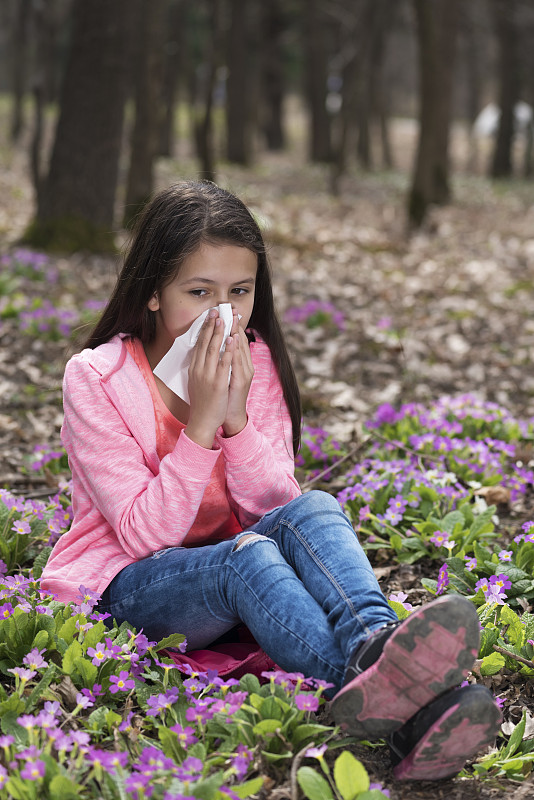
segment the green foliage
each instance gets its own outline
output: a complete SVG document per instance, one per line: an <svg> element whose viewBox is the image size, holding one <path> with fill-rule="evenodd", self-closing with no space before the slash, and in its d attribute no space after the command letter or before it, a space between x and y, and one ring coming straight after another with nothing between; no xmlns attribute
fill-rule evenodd
<svg viewBox="0 0 534 800"><path fill-rule="evenodd" d="M337 757L332 772L319 747L318 752L311 753L319 762L323 775L311 767L307 766L300 767L297 772L297 780L302 791L309 800L376 800L387 797L379 788L370 788L371 785L367 771L361 762L347 750Z"/></svg>

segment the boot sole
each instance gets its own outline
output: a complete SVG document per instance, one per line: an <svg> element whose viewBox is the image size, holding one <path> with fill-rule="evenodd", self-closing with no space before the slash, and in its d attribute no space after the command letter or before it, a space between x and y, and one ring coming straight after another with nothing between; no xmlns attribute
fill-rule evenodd
<svg viewBox="0 0 534 800"><path fill-rule="evenodd" d="M444 712L417 743L409 754L393 768L393 774L397 780L433 780L450 778L458 774L468 760L494 742L502 720L502 713L492 697L486 697L482 700L476 692L462 696L457 703Z"/></svg>
<svg viewBox="0 0 534 800"><path fill-rule="evenodd" d="M383 738L397 730L423 707L447 690L460 683L471 668L478 654L480 632L478 616L472 602L458 595L447 595L417 609L398 627L387 641L380 657L374 664L343 687L333 700L331 706L335 722L350 734L363 739Z"/></svg>

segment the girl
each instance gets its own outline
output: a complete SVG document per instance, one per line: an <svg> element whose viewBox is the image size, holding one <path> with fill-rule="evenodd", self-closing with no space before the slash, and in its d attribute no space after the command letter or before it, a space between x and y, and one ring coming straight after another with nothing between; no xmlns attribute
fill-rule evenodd
<svg viewBox="0 0 534 800"><path fill-rule="evenodd" d="M83 352L71 358L65 372L63 440L72 468L74 523L56 545L42 577L42 586L63 601L74 600L82 583L102 595L98 607L121 623L125 619L156 641L173 632L185 633L190 650L205 647L243 622L266 653L285 671L300 671L334 685L332 708L335 721L354 736L370 739L389 736L398 778L437 778L455 774L469 757L493 739L501 716L490 693L482 687L454 688L470 670L478 651L479 625L473 604L458 596L446 596L420 608L400 625L382 593L352 527L332 495L315 491L302 495L293 474L293 461L299 445L301 414L298 388L274 309L270 274L263 237L252 215L238 198L210 183L183 182L158 194L143 212L113 294ZM174 393L152 372L174 343L204 311L208 311L189 366L189 404ZM233 305L233 323L227 339L216 308L221 302Z"/></svg>

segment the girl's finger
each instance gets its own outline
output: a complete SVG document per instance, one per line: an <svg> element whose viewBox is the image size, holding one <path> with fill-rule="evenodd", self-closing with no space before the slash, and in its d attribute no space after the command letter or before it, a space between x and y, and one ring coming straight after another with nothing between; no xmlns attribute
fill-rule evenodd
<svg viewBox="0 0 534 800"><path fill-rule="evenodd" d="M231 329L230 334L232 336L238 332L239 328L239 318L237 310L238 309L232 308L233 313L233 317Z"/></svg>
<svg viewBox="0 0 534 800"><path fill-rule="evenodd" d="M218 316L218 312L215 310L216 317L211 319L211 323L204 332L202 340L199 347L198 358L203 365L211 364L214 368L218 362L220 350L224 336L224 325L222 321Z"/></svg>
<svg viewBox="0 0 534 800"><path fill-rule="evenodd" d="M247 366L253 371L253 366L251 353L248 339L244 330L240 328L239 331L240 340L239 341L240 350L242 353L243 358Z"/></svg>

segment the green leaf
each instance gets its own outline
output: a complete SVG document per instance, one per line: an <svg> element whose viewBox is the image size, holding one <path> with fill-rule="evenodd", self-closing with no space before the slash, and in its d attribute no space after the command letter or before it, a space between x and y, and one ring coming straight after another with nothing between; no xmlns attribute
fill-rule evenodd
<svg viewBox="0 0 534 800"><path fill-rule="evenodd" d="M257 794L261 789L265 779L261 776L247 781L236 786L232 786L232 793L236 795L243 800L251 795Z"/></svg>
<svg viewBox="0 0 534 800"><path fill-rule="evenodd" d="M407 609L400 603L396 601L388 599L388 603L390 607L394 610L399 620L403 620L409 616L411 612Z"/></svg>
<svg viewBox="0 0 534 800"><path fill-rule="evenodd" d="M245 674L240 680L239 687L241 691L246 691L249 695L255 693L257 694L260 690L261 687L258 679L255 675L249 674Z"/></svg>
<svg viewBox="0 0 534 800"><path fill-rule="evenodd" d="M255 725L253 729L253 733L261 738L267 734L274 733L281 729L282 725L281 721L277 719L264 719Z"/></svg>
<svg viewBox="0 0 534 800"><path fill-rule="evenodd" d="M436 594L437 586L437 581L433 579L421 578L421 583L427 590L433 594Z"/></svg>
<svg viewBox="0 0 534 800"><path fill-rule="evenodd" d="M497 628L493 627L485 627L481 633L481 638L479 652L479 658L484 658L490 655L494 652L493 645L496 644L499 638L499 632Z"/></svg>
<svg viewBox="0 0 534 800"><path fill-rule="evenodd" d="M490 676L499 672L503 667L505 663L504 657L499 652L494 652L484 658L483 657L480 667L480 674L483 676Z"/></svg>
<svg viewBox="0 0 534 800"><path fill-rule="evenodd" d="M178 648L185 640L184 634L174 633L167 637L166 637L157 643L157 644L153 649L155 653L163 649L171 647Z"/></svg>
<svg viewBox="0 0 534 800"><path fill-rule="evenodd" d="M79 784L76 783L65 775L58 774L54 776L50 783L49 796L54 798L54 800L72 800L78 797L83 787Z"/></svg>
<svg viewBox="0 0 534 800"><path fill-rule="evenodd" d="M353 754L346 750L337 758L334 767L334 778L336 786L344 800L353 800L358 796L360 792L367 791L370 784L369 777L364 766Z"/></svg>
<svg viewBox="0 0 534 800"><path fill-rule="evenodd" d="M326 780L311 767L303 766L297 772L297 780L302 791L309 800L333 800L332 790Z"/></svg>
<svg viewBox="0 0 534 800"><path fill-rule="evenodd" d="M521 720L515 727L509 739L509 740L502 753L502 758L508 758L516 753L522 741L524 735L526 724L526 708L523 712Z"/></svg>
<svg viewBox="0 0 534 800"><path fill-rule="evenodd" d="M6 784L7 791L8 791L10 796L15 800L28 800L28 795L26 787L26 781L16 776L11 776L8 780Z"/></svg>
<svg viewBox="0 0 534 800"><path fill-rule="evenodd" d="M330 732L333 728L318 724L306 723L307 724L302 724L297 727L291 737L291 741L294 747L298 747L302 743L306 741L306 739L311 738L316 739L320 736Z"/></svg>
<svg viewBox="0 0 534 800"><path fill-rule="evenodd" d="M445 516L439 523L440 530L444 531L452 535L454 529L456 525L460 525L462 530L464 526L464 515L459 511L452 511Z"/></svg>
<svg viewBox="0 0 534 800"><path fill-rule="evenodd" d="M43 695L45 691L52 682L59 672L59 668L54 664L50 664L42 675L40 681L36 684L28 698L27 697L25 707L26 713L32 711L35 705Z"/></svg>
<svg viewBox="0 0 534 800"><path fill-rule="evenodd" d="M63 657L62 666L63 669L66 674L71 675L77 670L76 661L81 658L83 658L83 653L81 644L75 639L68 647Z"/></svg>
<svg viewBox="0 0 534 800"><path fill-rule="evenodd" d="M506 633L506 635L510 643L520 648L524 641L524 627L518 615L506 604L501 607L499 619L500 622L508 626Z"/></svg>
<svg viewBox="0 0 534 800"><path fill-rule="evenodd" d="M98 672L98 667L86 658L81 657L76 659L74 665L76 670L82 678L84 683L87 688L91 688L95 682Z"/></svg>

